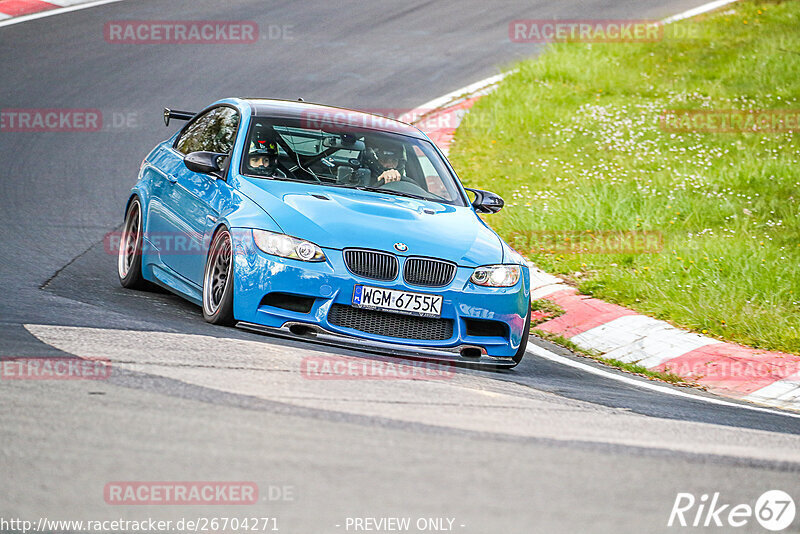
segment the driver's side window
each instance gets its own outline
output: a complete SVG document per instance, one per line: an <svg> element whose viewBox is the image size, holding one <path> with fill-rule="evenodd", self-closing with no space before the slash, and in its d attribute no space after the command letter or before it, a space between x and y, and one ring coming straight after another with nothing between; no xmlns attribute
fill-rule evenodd
<svg viewBox="0 0 800 534"><path fill-rule="evenodd" d="M175 145L177 150L184 154L200 151L206 151L230 154L232 149L239 122L239 116L236 110L232 108L222 106L210 110L191 123L181 135Z"/></svg>

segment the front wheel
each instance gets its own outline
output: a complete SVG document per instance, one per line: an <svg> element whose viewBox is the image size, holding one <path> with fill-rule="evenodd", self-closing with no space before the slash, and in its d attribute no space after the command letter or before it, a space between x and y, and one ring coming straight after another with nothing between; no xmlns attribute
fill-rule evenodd
<svg viewBox="0 0 800 534"><path fill-rule="evenodd" d="M520 363L523 358L525 354L529 338L530 332L531 314L530 303L528 309L528 313L520 345L516 353L513 358L515 365Z"/></svg>
<svg viewBox="0 0 800 534"><path fill-rule="evenodd" d="M224 227L216 233L210 246L204 271L202 299L203 316L207 322L218 325L230 325L234 324L233 309L233 246L230 232Z"/></svg>
<svg viewBox="0 0 800 534"><path fill-rule="evenodd" d="M120 283L125 289L146 289L148 285L141 272L142 263L143 235L143 220L140 200L136 197L132 200L127 211L122 233L120 239L117 264Z"/></svg>

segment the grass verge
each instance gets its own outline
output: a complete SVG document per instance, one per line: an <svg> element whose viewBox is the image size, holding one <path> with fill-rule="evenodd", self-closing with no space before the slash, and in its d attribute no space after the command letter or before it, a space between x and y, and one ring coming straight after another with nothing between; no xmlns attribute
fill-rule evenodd
<svg viewBox="0 0 800 534"><path fill-rule="evenodd" d="M666 110L800 110L800 2L743 1L712 14L679 23L659 42L590 44L570 43L553 45L538 59L521 63L496 92L480 100L458 129L449 155L466 185L495 191L507 199L505 210L487 220L513 245L543 269L571 277L583 292L698 332L751 346L800 354L800 133L715 133L666 131L659 119ZM603 232L648 232L661 238L659 253L608 253L597 249ZM538 233L569 231L564 240L582 241L583 254Z"/></svg>
<svg viewBox="0 0 800 534"><path fill-rule="evenodd" d="M556 303L546 299L539 299L531 301L531 309L532 313L531 320L531 325L535 326L541 323L555 318L564 314L565 310Z"/></svg>

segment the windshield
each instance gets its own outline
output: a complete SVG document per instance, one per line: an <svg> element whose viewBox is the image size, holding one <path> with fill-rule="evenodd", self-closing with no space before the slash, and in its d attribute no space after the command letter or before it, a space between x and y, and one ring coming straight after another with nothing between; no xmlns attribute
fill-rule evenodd
<svg viewBox="0 0 800 534"><path fill-rule="evenodd" d="M465 203L452 175L430 142L401 135L370 130L328 131L303 127L302 121L254 117L251 123L241 167L241 174L258 178L297 181L313 184L366 190L463 206Z"/></svg>

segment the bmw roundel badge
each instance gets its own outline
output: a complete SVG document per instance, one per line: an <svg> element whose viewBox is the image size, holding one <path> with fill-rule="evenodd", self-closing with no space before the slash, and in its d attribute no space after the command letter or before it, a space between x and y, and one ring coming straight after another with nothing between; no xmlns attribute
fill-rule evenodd
<svg viewBox="0 0 800 534"><path fill-rule="evenodd" d="M394 243L394 247L397 251L404 252L408 250L408 246L402 242Z"/></svg>

